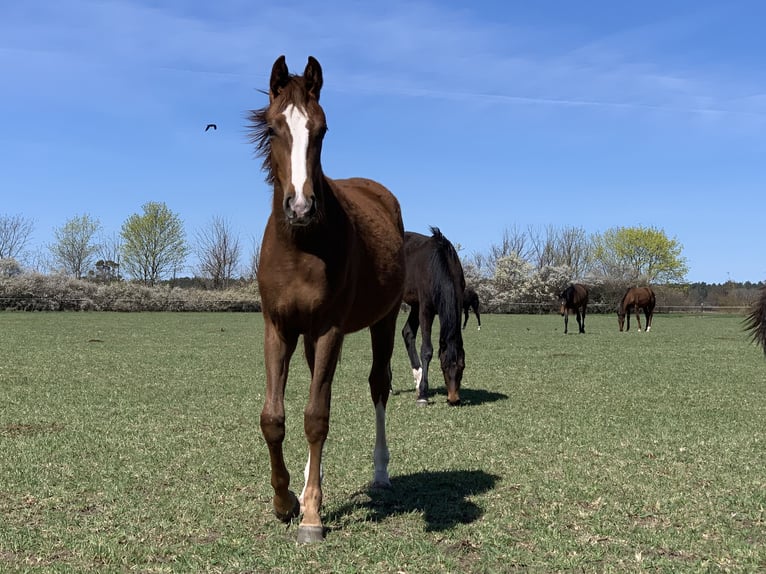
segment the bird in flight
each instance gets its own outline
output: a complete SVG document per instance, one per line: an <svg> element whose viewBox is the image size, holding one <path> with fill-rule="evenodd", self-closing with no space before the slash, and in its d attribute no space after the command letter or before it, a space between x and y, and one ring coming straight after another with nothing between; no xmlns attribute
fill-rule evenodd
<svg viewBox="0 0 766 574"><path fill-rule="evenodd" d="M206 132L210 129L217 130L217 125L212 123L207 125L204 131Z"/></svg>

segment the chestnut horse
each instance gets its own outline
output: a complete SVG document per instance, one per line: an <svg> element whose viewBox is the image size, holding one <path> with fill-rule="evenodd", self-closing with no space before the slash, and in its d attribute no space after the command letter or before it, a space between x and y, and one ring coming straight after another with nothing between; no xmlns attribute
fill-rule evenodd
<svg viewBox="0 0 766 574"><path fill-rule="evenodd" d="M750 331L752 336L752 340L762 346L765 355L766 353L766 287L762 287L759 299L753 306L746 320L746 329Z"/></svg>
<svg viewBox="0 0 766 574"><path fill-rule="evenodd" d="M402 334L410 361L417 391L417 404L422 406L428 404L428 372L433 353L431 330L434 318L438 314L440 323L439 346L439 357L448 395L448 404L455 405L460 403L459 391L465 364L465 357L460 322L462 303L465 281L461 263L454 247L438 228L431 227L432 237L412 232L405 232L405 244L406 276L403 300L411 307ZM421 327L421 351L419 359L416 347L417 328Z"/></svg>
<svg viewBox="0 0 766 574"><path fill-rule="evenodd" d="M643 309L646 320L646 332L650 331L656 300L654 291L649 287L634 287L628 289L621 301L618 308L618 320L620 333L622 332L626 314L627 316L627 324L626 331L630 330L630 313L634 310L638 326L638 331L641 332L641 326L639 310Z"/></svg>
<svg viewBox="0 0 766 574"><path fill-rule="evenodd" d="M564 318L564 324L565 326L564 333L568 334L568 318L570 310L576 312L576 318L579 329L579 333L585 334L585 319L588 301L588 290L584 285L577 283L572 283L559 295L560 305L560 313Z"/></svg>
<svg viewBox="0 0 766 574"><path fill-rule="evenodd" d="M479 310L479 299L475 290L471 287L467 287L464 292L463 296L463 300L464 322L462 328L465 329L469 318L469 311L473 310L478 322L478 330L481 330L481 320Z"/></svg>
<svg viewBox="0 0 766 574"><path fill-rule="evenodd" d="M323 78L319 62L310 56L302 76L290 74L283 55L274 62L270 78L269 105L251 113L251 139L262 157L267 180L273 187L272 209L262 239L258 276L264 322L264 342L266 389L260 425L269 450L274 513L285 522L303 513L298 530L298 542L323 541L324 533L320 513L322 498L321 471L323 447L329 430L331 387L345 334L369 327L372 341L372 366L368 382L375 413L375 433L373 486L390 487L387 465L389 458L385 429L385 413L392 377L391 360L405 273L403 244L404 234L399 202L388 190L376 182L365 179L332 180L324 175L320 159L323 139L328 127L319 99ZM308 444L305 486L299 499L289 488L290 477L284 461L282 444L285 436L284 396L290 361L301 335L311 378L307 405L304 411L304 429Z"/></svg>

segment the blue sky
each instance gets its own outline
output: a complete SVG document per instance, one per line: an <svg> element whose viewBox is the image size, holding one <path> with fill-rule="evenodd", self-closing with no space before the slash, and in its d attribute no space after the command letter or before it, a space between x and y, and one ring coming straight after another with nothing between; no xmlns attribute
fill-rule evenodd
<svg viewBox="0 0 766 574"><path fill-rule="evenodd" d="M330 128L323 148L323 168L329 177L363 176L381 181L400 198L406 229L424 232L435 224L467 254L484 253L511 227L578 226L591 233L617 226L655 226L682 243L691 281L766 280L766 65L765 4L758 1L569 2L393 0L379 4L358 1L118 0L25 0L0 7L0 150L0 214L21 214L34 220L33 248L43 248L67 219L85 213L99 219L107 235L118 233L123 222L147 201L164 201L184 222L190 239L216 215L226 218L247 249L262 232L270 205L270 193L247 139L246 113L265 104L270 65L283 53L292 72L302 72L309 54L321 61L325 80L322 99ZM218 131L204 133L206 123L217 123Z"/></svg>

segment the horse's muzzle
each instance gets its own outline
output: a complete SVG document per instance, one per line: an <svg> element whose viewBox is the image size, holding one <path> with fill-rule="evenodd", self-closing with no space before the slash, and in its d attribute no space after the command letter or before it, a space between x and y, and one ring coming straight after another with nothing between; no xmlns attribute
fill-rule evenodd
<svg viewBox="0 0 766 574"><path fill-rule="evenodd" d="M314 219L317 212L315 197L313 195L306 199L302 197L298 198L294 195L289 195L284 198L283 207L286 218L289 225L299 227L303 227L311 224Z"/></svg>

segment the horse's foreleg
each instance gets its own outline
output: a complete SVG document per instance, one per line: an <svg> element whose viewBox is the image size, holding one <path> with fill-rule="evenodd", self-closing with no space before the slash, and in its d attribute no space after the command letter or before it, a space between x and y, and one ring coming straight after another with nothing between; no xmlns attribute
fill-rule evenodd
<svg viewBox="0 0 766 574"><path fill-rule="evenodd" d="M421 381L423 371L417 350L416 343L416 337L419 326L419 305L412 305L408 317L402 330L402 335L411 365L416 391Z"/></svg>
<svg viewBox="0 0 766 574"><path fill-rule="evenodd" d="M398 307L389 316L370 328L372 343L373 359L369 379L371 397L375 410L375 442L373 454L374 470L372 484L372 488L390 488L391 484L388 472L388 465L390 457L386 435L386 408L389 395L387 391L391 384L392 377L391 364L391 358L393 353L396 323L398 312Z"/></svg>
<svg viewBox="0 0 766 574"><path fill-rule="evenodd" d="M314 363L308 403L304 411L304 428L309 447L306 481L302 496L303 517L298 530L298 542L313 542L323 540L324 535L320 513L322 501L321 471L323 449L329 429L330 404L331 400L331 386L343 340L343 335L339 330L331 329L316 339Z"/></svg>
<svg viewBox="0 0 766 574"><path fill-rule="evenodd" d="M427 404L428 400L428 379L429 367L433 354L433 348L431 340L431 330L434 317L426 315L421 307L420 319L421 329L421 351L422 377L419 383L417 393L417 403L422 406Z"/></svg>
<svg viewBox="0 0 766 574"><path fill-rule="evenodd" d="M481 323L480 314L478 308L478 304L475 308L474 306L474 312L476 316L478 324L478 326L477 330L480 330L481 328Z"/></svg>
<svg viewBox="0 0 766 574"><path fill-rule="evenodd" d="M469 315L470 309L468 306L464 307L464 321L461 329L465 329L468 321L469 319Z"/></svg>
<svg viewBox="0 0 766 574"><path fill-rule="evenodd" d="M567 308L564 313L564 321L565 327L564 334L567 334L568 332L568 320L569 312Z"/></svg>
<svg viewBox="0 0 766 574"><path fill-rule="evenodd" d="M269 450L271 473L271 483L274 490L273 506L275 515L282 521L289 521L299 513L299 503L293 492L289 490L290 475L285 465L282 446L285 435L284 393L287 379L290 359L297 345L297 335L288 335L280 334L274 324L267 319L265 323L265 337L264 344L266 375L266 393L264 405L260 417L261 430Z"/></svg>

